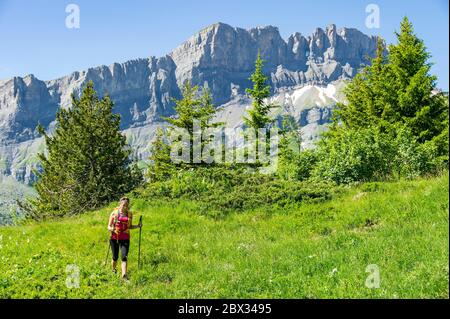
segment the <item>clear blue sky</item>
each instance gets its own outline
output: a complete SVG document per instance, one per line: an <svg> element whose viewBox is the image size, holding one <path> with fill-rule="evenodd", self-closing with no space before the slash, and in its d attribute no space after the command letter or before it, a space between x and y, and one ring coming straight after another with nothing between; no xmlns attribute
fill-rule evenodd
<svg viewBox="0 0 450 319"><path fill-rule="evenodd" d="M368 34L381 35L390 43L395 41L394 31L399 29L399 23L404 15L408 15L414 25L416 33L423 39L432 55L431 61L436 64L431 71L439 77L438 86L448 92L449 84L449 31L448 0L367 0L318 1L314 0L266 0L229 0L223 1L203 0L129 1L117 0L35 0L0 0L0 79L31 73L43 80L49 80L88 67L125 61L133 58L165 55L190 36L204 27L219 21L238 27L249 28L254 26L269 25L277 26L285 39L296 31L309 35L315 28L334 23L338 26L355 27ZM80 29L68 29L65 25L66 14L65 9L71 2L80 6ZM365 25L366 14L365 9L372 2L380 7L380 29L368 29Z"/></svg>

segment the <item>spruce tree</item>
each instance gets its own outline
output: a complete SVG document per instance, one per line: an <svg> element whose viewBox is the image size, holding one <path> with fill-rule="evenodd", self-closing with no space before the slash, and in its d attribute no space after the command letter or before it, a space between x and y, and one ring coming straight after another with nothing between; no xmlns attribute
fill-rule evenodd
<svg viewBox="0 0 450 319"><path fill-rule="evenodd" d="M302 134L300 126L293 116L289 115L283 115L281 123L281 129L280 131L281 137L279 145L280 156L283 151L288 151L297 154L301 152Z"/></svg>
<svg viewBox="0 0 450 319"><path fill-rule="evenodd" d="M346 102L337 104L335 123L331 127L332 132L338 129L337 121L343 122L344 127L354 129L372 127L377 127L382 130L390 128L395 130L398 125L403 125L408 127L421 143L429 141L445 133L448 108L445 96L436 90L436 77L429 74L431 64L427 61L430 57L422 40L415 36L411 22L405 17L401 23L400 30L397 34L397 44L390 45L387 57L383 53L384 49L381 40L378 43L377 54L370 66L366 66L348 85L345 90Z"/></svg>
<svg viewBox="0 0 450 319"><path fill-rule="evenodd" d="M156 137L152 143L150 152L151 154L149 158L151 162L148 167L147 176L150 181L160 181L170 177L174 171L175 165L171 162L170 151L170 147L165 140L165 132L162 128L158 128L156 133Z"/></svg>
<svg viewBox="0 0 450 319"><path fill-rule="evenodd" d="M212 101L212 97L208 88L203 87L199 95L200 88L196 85L192 86L190 82L186 81L182 89L182 98L178 100L174 98L175 106L174 108L176 113L174 117L165 118L173 128L178 128L186 130L189 134L190 138L190 162L193 163L194 153L194 122L198 121L201 132L200 133L207 129L219 126L223 124L219 122L212 122L212 120L219 109L215 107ZM200 147L202 148L208 142L202 140Z"/></svg>
<svg viewBox="0 0 450 319"><path fill-rule="evenodd" d="M398 41L396 45L389 45L389 66L395 78L395 83L397 95L396 98L397 102L394 106L394 113L398 119L406 124L419 139L422 142L428 141L441 134L446 128L445 122L448 116L448 108L445 102L445 97L440 93L437 94L436 85L437 76L430 75L431 63L428 62L430 56L422 40L418 38L414 32L412 24L407 17L404 17L400 27L400 32L396 33Z"/></svg>
<svg viewBox="0 0 450 319"><path fill-rule="evenodd" d="M244 122L246 125L255 129L264 128L273 121L268 115L271 109L279 106L272 104L268 103L265 101L270 95L270 85L267 84L268 77L264 75L263 70L264 60L262 60L260 52L258 52L257 58L255 62L255 70L250 79L253 84L253 88L247 88L246 91L252 99L252 104L253 108L248 111L248 117L243 118Z"/></svg>
<svg viewBox="0 0 450 319"><path fill-rule="evenodd" d="M344 90L346 99L346 103L338 103L336 113L337 117L343 124L346 128L354 128L365 127L379 124L384 115L386 99L386 91L389 91L386 74L386 58L384 54L384 43L382 39L378 37L376 55L372 60L371 65L365 66L348 84Z"/></svg>
<svg viewBox="0 0 450 319"><path fill-rule="evenodd" d="M39 132L44 135L47 148L47 152L38 154L42 170L37 172L38 178L35 188L38 194L37 198L30 201L29 210L30 217L39 218L79 214L87 210L97 208L129 191L139 183L141 178L139 171L136 167L132 168L130 158L131 151L119 129L120 125L120 116L113 113L113 103L108 95L100 99L94 90L93 83L89 82L83 90L79 100L72 94L72 107L68 109L61 108L56 114L56 127L52 136L47 135L42 126L38 127Z"/></svg>
<svg viewBox="0 0 450 319"><path fill-rule="evenodd" d="M278 146L278 175L285 179L290 179L289 175L293 172L292 167L295 163L299 153L301 152L301 144L302 140L300 128L297 122L291 115L286 115L282 118L280 134L281 137Z"/></svg>
<svg viewBox="0 0 450 319"><path fill-rule="evenodd" d="M244 123L249 127L255 130L255 135L256 139L255 143L256 157L256 165L260 166L259 157L259 142L258 129L265 128L274 121L269 115L270 110L279 106L267 102L266 100L270 95L270 85L267 84L268 77L263 72L264 61L261 56L259 51L255 63L255 70L250 79L253 84L253 88L247 88L246 91L252 99L252 107L248 112L248 117L243 117ZM269 136L268 131L265 137L266 143L265 149L267 153L269 143L268 140ZM245 156L249 156L247 152Z"/></svg>
<svg viewBox="0 0 450 319"><path fill-rule="evenodd" d="M209 127L214 127L219 125L222 123L212 123L211 121L218 110L214 105L212 101L212 97L208 88L203 87L199 95L199 85L192 86L188 80L182 88L182 97L180 100L174 99L176 116L172 118L163 118L166 120L172 125L176 127L186 129L191 135L193 132L193 125L195 120L199 121L201 128L205 129Z"/></svg>

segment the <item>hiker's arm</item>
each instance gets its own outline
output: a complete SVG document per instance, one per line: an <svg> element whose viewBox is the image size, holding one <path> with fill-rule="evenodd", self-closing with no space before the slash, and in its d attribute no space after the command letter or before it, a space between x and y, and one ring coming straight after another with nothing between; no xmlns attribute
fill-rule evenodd
<svg viewBox="0 0 450 319"><path fill-rule="evenodd" d="M131 215L130 220L130 229L136 229L141 227L141 226L140 224L136 225L132 225L132 222L133 218Z"/></svg>
<svg viewBox="0 0 450 319"><path fill-rule="evenodd" d="M108 230L110 231L114 231L114 227L112 226L114 223L114 214L113 212L110 216L108 223Z"/></svg>

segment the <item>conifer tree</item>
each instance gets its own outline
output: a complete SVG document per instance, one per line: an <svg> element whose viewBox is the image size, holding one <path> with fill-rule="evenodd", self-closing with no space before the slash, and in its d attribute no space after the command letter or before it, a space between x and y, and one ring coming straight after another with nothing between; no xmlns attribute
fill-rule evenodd
<svg viewBox="0 0 450 319"><path fill-rule="evenodd" d="M253 88L247 88L246 91L252 99L252 107L248 112L248 117L243 117L244 123L249 127L255 130L255 135L256 139L255 143L256 157L256 166L260 165L259 152L259 142L258 129L265 128L274 121L269 115L270 110L279 106L267 102L266 100L270 95L270 85L267 84L268 77L263 72L264 61L261 56L259 51L255 63L255 70L250 79L253 84ZM267 153L269 143L268 140L269 135L267 131L265 138L266 144L265 149ZM247 152L245 156L249 156Z"/></svg>
<svg viewBox="0 0 450 319"><path fill-rule="evenodd" d="M199 121L202 129L209 127L213 127L218 125L218 123L210 123L216 113L217 109L212 102L212 97L208 88L204 87L203 86L201 95L198 94L199 90L199 85L192 86L188 80L182 88L182 97L180 100L174 99L175 105L174 109L176 113L175 117L171 118L163 118L174 126L188 130L192 135L194 120Z"/></svg>
<svg viewBox="0 0 450 319"><path fill-rule="evenodd" d="M163 118L166 120L174 127L184 129L189 133L190 139L190 162L192 163L194 155L194 121L198 121L200 130L203 132L204 130L222 125L224 123L216 122L211 122L216 113L219 109L215 107L212 101L212 97L208 88L203 87L200 95L198 86L192 86L188 80L182 88L182 97L180 100L174 99L176 116ZM201 148L205 145L207 141L201 141Z"/></svg>
<svg viewBox="0 0 450 319"><path fill-rule="evenodd" d="M367 127L379 123L383 116L383 112L385 107L385 100L387 88L386 67L386 58L384 54L384 43L382 39L378 37L376 55L372 60L371 65L364 67L348 84L344 91L346 98L346 103L338 103L338 107L335 113L345 126L349 128Z"/></svg>
<svg viewBox="0 0 450 319"><path fill-rule="evenodd" d="M400 26L400 32L396 34L398 43L389 46L388 55L384 56L383 43L379 39L377 53L370 66L366 66L348 85L345 90L346 103L339 103L336 115L335 122L340 121L345 127L355 129L375 126L379 128L386 127L395 128L399 124L407 126L418 139L421 144L443 134L446 128L446 120L448 116L448 108L445 95L436 91L436 77L429 74L431 64L427 62L430 57L422 40L415 36L411 22L405 16ZM332 132L338 127L335 123L332 127Z"/></svg>
<svg viewBox="0 0 450 319"><path fill-rule="evenodd" d="M253 108L248 111L248 117L243 118L246 125L255 129L264 128L273 121L268 115L271 109L279 106L272 104L268 103L264 100L270 97L270 85L267 84L268 77L264 75L263 70L264 60L262 60L260 52L258 52L257 58L255 62L255 70L250 79L253 84L253 88L247 88L246 91L252 99L252 104Z"/></svg>
<svg viewBox="0 0 450 319"><path fill-rule="evenodd" d="M448 116L448 107L445 102L446 97L439 93L437 95L436 84L437 77L430 74L431 63L428 62L430 56L422 40L418 38L414 32L412 24L407 17L404 17L400 27L400 32L396 33L398 41L396 45L389 45L389 59L390 69L394 76L397 95L396 98L397 103L393 105L393 110L397 120L404 122L418 138L422 142L428 141L441 134L442 131L446 129L446 120Z"/></svg>
<svg viewBox="0 0 450 319"><path fill-rule="evenodd" d="M173 172L175 167L171 161L170 154L170 147L165 140L165 132L162 128L158 128L156 133L156 137L152 143L150 152L151 154L149 158L151 162L148 168L147 176L150 181L160 181L170 177Z"/></svg>
<svg viewBox="0 0 450 319"><path fill-rule="evenodd" d="M108 95L100 99L94 90L93 83L89 82L83 90L79 100L72 94L72 107L68 109L61 108L56 114L56 128L52 136L47 135L42 126L38 127L39 132L44 135L47 149L45 153L38 154L42 170L37 173L38 179L35 187L38 194L37 198L30 201L28 207L30 216L38 219L53 216L73 215L82 213L86 210L97 208L129 191L139 184L142 177L138 168L131 166L130 156L131 151L119 129L120 125L120 115L113 113L113 103Z"/></svg>
<svg viewBox="0 0 450 319"><path fill-rule="evenodd" d="M302 138L302 134L300 126L293 116L289 115L284 115L282 118L280 134L281 134L281 137L279 145L279 151L280 155L285 151L297 154L301 151Z"/></svg>
<svg viewBox="0 0 450 319"><path fill-rule="evenodd" d="M289 115L285 115L282 119L281 126L281 136L278 147L278 174L281 175L286 179L287 173L290 170L290 166L294 163L296 158L301 151L301 143L302 141L300 128L298 124L293 117Z"/></svg>

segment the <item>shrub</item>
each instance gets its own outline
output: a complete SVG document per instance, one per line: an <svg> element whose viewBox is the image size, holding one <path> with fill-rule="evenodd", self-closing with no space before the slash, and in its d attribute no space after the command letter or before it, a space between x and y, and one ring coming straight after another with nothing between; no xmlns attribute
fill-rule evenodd
<svg viewBox="0 0 450 319"><path fill-rule="evenodd" d="M406 126L398 124L382 131L378 128L339 129L328 135L321 141L317 150L317 156L319 160L311 173L315 177L333 181L339 184L363 181L380 180L392 178L414 178L425 174L434 172L444 166L445 159L438 156L437 145L432 141L422 144L418 143L417 139Z"/></svg>
<svg viewBox="0 0 450 319"><path fill-rule="evenodd" d="M389 163L387 158L391 158L394 151L391 143L375 131L370 129L350 130L340 130L331 135L326 136L320 143L317 152L319 160L313 171L313 176L333 181L337 183L348 183L356 181L372 180L375 176L386 176L389 171Z"/></svg>
<svg viewBox="0 0 450 319"><path fill-rule="evenodd" d="M304 150L297 153L291 153L287 155L289 156L280 157L278 172L277 172L279 177L285 180L294 180L303 181L308 179L311 175L311 173L317 161L317 151L310 149Z"/></svg>
<svg viewBox="0 0 450 319"><path fill-rule="evenodd" d="M303 201L318 200L324 200L331 197L331 188L329 182L316 183L282 180L273 175L267 175L251 171L242 167L200 167L179 171L171 178L164 181L157 181L149 183L143 188L137 192L137 196L145 198L187 199L196 201L199 205L200 212L204 214L211 214L224 213L234 210L240 211L260 207L286 207L290 205L295 205Z"/></svg>

